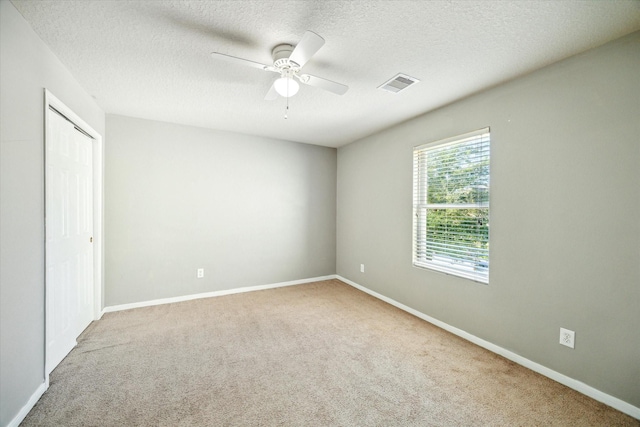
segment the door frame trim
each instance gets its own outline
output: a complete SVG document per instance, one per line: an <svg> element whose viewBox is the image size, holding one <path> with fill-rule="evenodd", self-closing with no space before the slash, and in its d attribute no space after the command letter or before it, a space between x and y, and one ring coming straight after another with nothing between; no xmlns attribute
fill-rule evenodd
<svg viewBox="0 0 640 427"><path fill-rule="evenodd" d="M56 113L50 110L51 106L93 139L92 144L93 161L92 165L93 171L93 267L94 291L93 319L98 320L102 315L104 272L103 205L103 137L61 101L45 88L44 93L44 172L43 176L44 182L44 198L45 212L43 217L45 233L45 299L44 303L45 311L45 318L44 373L46 385L48 389L50 369L47 365L48 317L46 307L48 283L46 272L46 178L46 161L47 145L50 138L48 134L50 115Z"/></svg>

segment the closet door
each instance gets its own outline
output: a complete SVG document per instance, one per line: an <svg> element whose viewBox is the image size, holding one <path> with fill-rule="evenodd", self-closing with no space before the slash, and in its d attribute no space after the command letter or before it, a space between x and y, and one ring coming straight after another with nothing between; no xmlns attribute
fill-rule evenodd
<svg viewBox="0 0 640 427"><path fill-rule="evenodd" d="M45 192L46 196L46 328L46 373L50 373L76 344L76 339L93 319L93 201L92 139L81 132L70 122L56 112L50 111L47 123Z"/></svg>

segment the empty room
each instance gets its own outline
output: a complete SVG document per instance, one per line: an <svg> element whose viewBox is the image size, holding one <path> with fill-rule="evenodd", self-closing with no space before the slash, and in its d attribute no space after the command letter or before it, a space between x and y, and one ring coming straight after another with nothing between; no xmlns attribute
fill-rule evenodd
<svg viewBox="0 0 640 427"><path fill-rule="evenodd" d="M0 0L0 426L422 426L519 425L640 426L640 1L344 0L193 0Z"/></svg>

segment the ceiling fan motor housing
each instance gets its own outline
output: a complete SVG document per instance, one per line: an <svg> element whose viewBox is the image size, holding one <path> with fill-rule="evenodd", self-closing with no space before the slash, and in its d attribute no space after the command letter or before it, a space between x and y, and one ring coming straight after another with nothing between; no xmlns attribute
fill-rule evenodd
<svg viewBox="0 0 640 427"><path fill-rule="evenodd" d="M274 47L272 51L272 57L274 61L274 66L279 69L283 71L287 69L292 69L299 72L300 66L294 62L289 60L290 55L293 52L294 46L287 44L281 44Z"/></svg>

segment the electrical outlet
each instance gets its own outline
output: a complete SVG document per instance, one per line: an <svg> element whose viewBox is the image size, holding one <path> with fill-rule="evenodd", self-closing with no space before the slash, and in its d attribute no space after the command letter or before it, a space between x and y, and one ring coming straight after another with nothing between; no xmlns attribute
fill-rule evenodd
<svg viewBox="0 0 640 427"><path fill-rule="evenodd" d="M204 276L204 268L201 268L197 269L197 278L203 278Z"/></svg>
<svg viewBox="0 0 640 427"><path fill-rule="evenodd" d="M360 272L363 273L365 272L365 268L364 264L361 264L360 267Z"/></svg>
<svg viewBox="0 0 640 427"><path fill-rule="evenodd" d="M561 328L560 329L560 344L564 345L573 349L575 344L575 332L567 329Z"/></svg>

